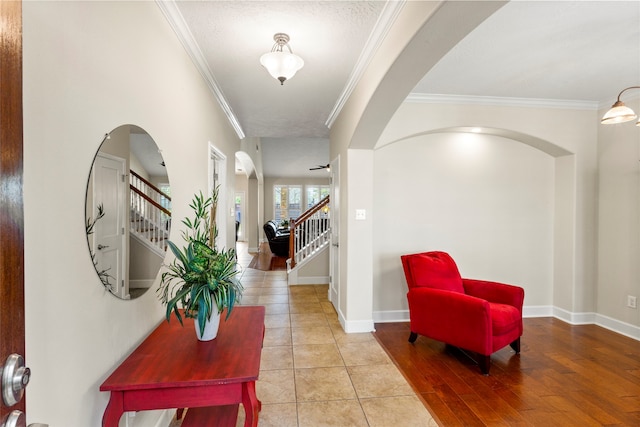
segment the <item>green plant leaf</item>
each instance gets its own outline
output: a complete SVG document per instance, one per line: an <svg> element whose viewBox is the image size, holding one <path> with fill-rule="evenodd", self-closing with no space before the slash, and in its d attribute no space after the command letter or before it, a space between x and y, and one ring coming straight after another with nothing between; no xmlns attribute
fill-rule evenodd
<svg viewBox="0 0 640 427"><path fill-rule="evenodd" d="M186 256L173 242L169 241L166 241L168 245L175 257L179 259L182 264L186 266L187 262L186 260Z"/></svg>
<svg viewBox="0 0 640 427"><path fill-rule="evenodd" d="M178 291L173 298L172 298L167 302L167 306L166 317L168 322L170 320L171 312L174 311L175 315L181 324L183 324L182 318L178 306L178 302L182 301L185 295L189 294L189 287L184 287Z"/></svg>
<svg viewBox="0 0 640 427"><path fill-rule="evenodd" d="M229 317L233 309L234 304L235 302L236 292L234 288L230 286L229 291L229 297L227 315L226 313L225 321Z"/></svg>
<svg viewBox="0 0 640 427"><path fill-rule="evenodd" d="M243 289L236 277L238 272L235 249L217 250L214 244L217 229L211 216L215 215L218 193L217 187L210 198L205 198L201 192L195 195L189 206L192 210L193 216L184 218L182 222L186 229L181 232L187 246L181 249L173 242L169 242L169 246L175 258L170 264L165 266L157 292L162 303L167 305L166 316L169 321L172 311L182 324L182 316L180 308L184 309L184 316L197 319L200 330L204 330L204 321L209 318L213 310L221 311L227 306L227 319Z"/></svg>

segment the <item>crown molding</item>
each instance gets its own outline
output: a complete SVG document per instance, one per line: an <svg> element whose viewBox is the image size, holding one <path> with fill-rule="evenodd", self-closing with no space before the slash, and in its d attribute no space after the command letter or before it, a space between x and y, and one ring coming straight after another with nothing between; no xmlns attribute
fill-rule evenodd
<svg viewBox="0 0 640 427"><path fill-rule="evenodd" d="M404 102L414 103L437 104L466 104L490 106L501 106L518 107L541 108L569 109L588 110L598 110L600 104L596 101L563 100L549 99L523 98L480 96L448 95L436 94L410 93Z"/></svg>
<svg viewBox="0 0 640 427"><path fill-rule="evenodd" d="M240 139L244 139L245 135L240 124L223 94L222 91L209 67L207 62L177 6L174 0L156 0L156 3L164 15L191 59L205 81L211 92L219 104L234 130Z"/></svg>
<svg viewBox="0 0 640 427"><path fill-rule="evenodd" d="M386 2L384 7L351 73L344 88L332 110L325 124L328 128L331 128L351 94L360 80L364 72L392 26L407 0Z"/></svg>

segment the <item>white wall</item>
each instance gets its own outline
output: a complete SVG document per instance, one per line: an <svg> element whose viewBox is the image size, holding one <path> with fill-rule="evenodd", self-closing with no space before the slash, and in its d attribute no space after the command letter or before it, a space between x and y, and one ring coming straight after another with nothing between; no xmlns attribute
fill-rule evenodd
<svg viewBox="0 0 640 427"><path fill-rule="evenodd" d="M330 159L341 158L340 168L341 184L339 254L336 258L340 266L340 294L352 294L348 301L341 298L339 312L343 326L350 331L367 331L373 329L373 316L370 296L373 285L371 274L371 259L363 260L370 252L370 247L365 246L373 229L372 195L374 191L372 184L359 177L371 177L374 156L356 152L373 148L381 133L397 108L422 77L458 42L485 19L504 4L500 2L423 2L389 3L401 6L393 12L393 22L381 42L332 126L330 134ZM355 209L364 209L372 214L364 222L354 223ZM360 290L364 292L364 298L359 298Z"/></svg>
<svg viewBox="0 0 640 427"><path fill-rule="evenodd" d="M248 243L248 248L249 252L257 252L259 247L259 239L262 234L263 214L263 205L264 195L262 189L263 185L262 146L261 139L256 137L246 137L241 142L241 147L240 151L236 152L236 157L244 166L248 178L246 200L246 217L244 221L245 237Z"/></svg>
<svg viewBox="0 0 640 427"><path fill-rule="evenodd" d="M600 315L626 322L635 327L636 337L640 338L638 331L640 324L640 309L627 308L627 296L631 295L640 298L640 128L631 122L615 125L599 126L599 193L598 294L597 310ZM625 103L636 112L640 111L640 97L630 100L624 99Z"/></svg>
<svg viewBox="0 0 640 427"><path fill-rule="evenodd" d="M408 309L406 298L407 287L400 263L400 254L439 250L449 252L457 263L463 277L491 280L524 286L527 305L550 305L552 301L553 273L554 185L554 157L517 141L490 135L448 132L413 137L375 150L374 195L375 224L374 229L374 313Z"/></svg>
<svg viewBox="0 0 640 427"><path fill-rule="evenodd" d="M320 252L317 256L301 267L298 273L298 278L304 280L304 282L300 280L298 283L319 284L323 284L328 283L329 277L329 248Z"/></svg>
<svg viewBox="0 0 640 427"><path fill-rule="evenodd" d="M403 171L400 179L415 189L421 182L430 191L438 190L442 210L434 212L427 210L428 222L413 216L415 230L401 243L391 236L375 242L374 263L384 266L373 279L377 290L374 295L376 318L382 320L403 317L406 288L399 260L395 265L393 259L402 253L434 249L451 250L464 276L515 282L525 287L525 305L533 314L558 315L570 321L585 313L594 313L596 306L596 241L597 139L598 113L594 110L473 105L440 104L405 102L390 121L377 144L376 179L381 182L375 186L376 201L375 226L376 234L395 223L391 212L386 213L386 221L380 223L379 202L389 196L389 190L378 176L379 167L392 168L395 173ZM480 126L508 139L485 137L486 158L479 153L467 160L452 156L453 145L469 139L469 134L427 135L442 129ZM463 203L458 196L477 202L483 197L493 200L500 209L486 210L470 224L454 228L455 221L461 221L459 210ZM443 190L424 183L440 173ZM507 230L525 240L517 248L509 240ZM475 168L472 180L465 166ZM388 246L398 248L396 253L387 253ZM509 181L500 181L500 174L508 176ZM421 164L416 158L429 155ZM486 264L489 259L503 265ZM402 156L399 149L410 146ZM464 235L470 233L472 237L465 241ZM422 206L432 209L425 200ZM465 189L473 180L473 188ZM387 163L386 156L395 159ZM508 166L512 162L519 167Z"/></svg>
<svg viewBox="0 0 640 427"><path fill-rule="evenodd" d="M373 162L374 154L372 150L350 149L347 153L347 162L349 166L346 180L349 184L349 203L346 210L341 207L341 211L347 210L346 228L345 222L341 222L340 234L347 236L348 245L346 249L349 263L346 273L346 280L340 282L339 297L340 306L338 312L340 320L346 332L363 332L373 330L373 319L372 315L373 297L374 254L373 250L374 234L376 230L374 226L376 213L373 208L374 196L373 178L374 174ZM356 219L357 210L364 211L365 219ZM343 269L341 264L341 275ZM346 283L346 287L341 284Z"/></svg>
<svg viewBox="0 0 640 427"><path fill-rule="evenodd" d="M122 301L105 293L94 271L88 251L84 229L85 187L93 157L104 134L123 124L136 124L148 131L162 150L172 188L174 216L181 219L188 214L188 204L195 191L207 191L207 145L210 140L227 156L227 183L234 188L234 153L239 149L239 141L162 14L154 2L30 2L23 2L24 48L24 170L25 240L26 357L33 374L27 393L28 423L44 422L53 427L80 427L99 426L109 395L98 390L101 383L123 359L163 318L163 308L153 291L133 301ZM158 414L139 414L131 425L135 427L156 425ZM172 239L179 239L179 226L172 230ZM229 229L227 245L233 245L233 231Z"/></svg>

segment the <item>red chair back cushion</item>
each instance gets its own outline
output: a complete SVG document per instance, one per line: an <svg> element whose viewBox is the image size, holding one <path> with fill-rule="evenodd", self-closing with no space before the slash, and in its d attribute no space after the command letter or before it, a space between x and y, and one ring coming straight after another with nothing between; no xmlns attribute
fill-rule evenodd
<svg viewBox="0 0 640 427"><path fill-rule="evenodd" d="M453 259L446 252L435 251L401 256L406 278L409 288L416 287L426 287L457 292L464 293L464 289L459 271Z"/></svg>

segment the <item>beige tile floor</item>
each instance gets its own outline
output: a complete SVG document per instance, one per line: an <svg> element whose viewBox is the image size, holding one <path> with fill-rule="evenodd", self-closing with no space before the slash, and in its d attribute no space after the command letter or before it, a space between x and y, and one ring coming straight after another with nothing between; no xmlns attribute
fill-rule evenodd
<svg viewBox="0 0 640 427"><path fill-rule="evenodd" d="M437 424L371 333L347 334L343 331L334 308L327 298L328 285L310 285L288 286L285 271L263 271L245 268L251 260L251 255L239 253L239 262L244 268L242 280L245 289L241 304L246 305L262 305L266 307L264 347L262 353L260 377L256 385L257 396L263 404L259 417L259 427L343 426L347 427L366 426L394 427L399 426L436 426ZM237 426L243 425L244 416L241 407ZM180 425L175 421L171 427Z"/></svg>

